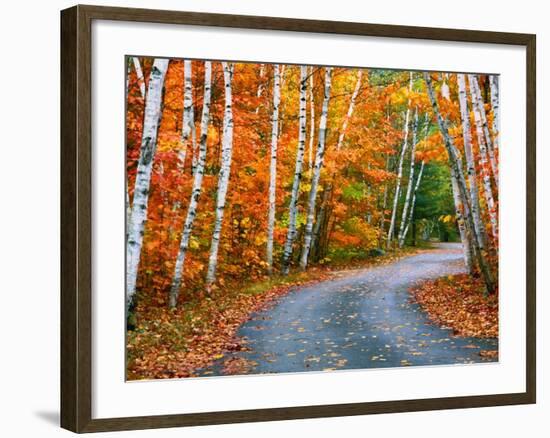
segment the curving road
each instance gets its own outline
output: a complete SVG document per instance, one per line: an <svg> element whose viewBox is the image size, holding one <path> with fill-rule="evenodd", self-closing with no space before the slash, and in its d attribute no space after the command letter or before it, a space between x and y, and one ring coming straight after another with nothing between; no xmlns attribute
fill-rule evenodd
<svg viewBox="0 0 550 438"><path fill-rule="evenodd" d="M200 371L199 375L252 374L370 368L486 362L479 354L479 350L493 350L498 348L498 339L454 338L451 330L434 325L416 303L411 303L408 289L419 281L462 272L464 268L460 244L440 243L434 250L407 257L387 265L355 271L340 272L334 279L309 286L295 288L269 309L255 314L239 329L238 336L242 337L247 349L228 353L210 367Z"/></svg>

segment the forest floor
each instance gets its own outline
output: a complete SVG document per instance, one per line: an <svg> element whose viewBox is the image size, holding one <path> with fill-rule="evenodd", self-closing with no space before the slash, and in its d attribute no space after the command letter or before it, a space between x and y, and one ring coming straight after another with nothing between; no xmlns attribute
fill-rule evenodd
<svg viewBox="0 0 550 438"><path fill-rule="evenodd" d="M455 278L464 286L462 296L481 293L465 277L460 245L440 243L429 249L409 249L360 262L353 266L314 268L306 272L259 282L214 297L183 304L173 311L163 307L138 309L138 324L135 331L128 331L128 380L200 376L311 371L485 362L498 360L498 332L467 332L468 328L475 331L479 324L471 325L468 315L454 327L450 317L460 303L434 299L439 286L446 288L445 296L452 297ZM459 309L458 313L481 310L477 306Z"/></svg>
<svg viewBox="0 0 550 438"><path fill-rule="evenodd" d="M237 330L243 347L236 351L226 352L211 365L198 371L199 376L218 375L272 373L428 365L461 364L493 361L498 360L498 337L486 337L497 333L477 333L451 328L449 319L444 321L433 313L427 314L412 296L410 291L413 286L427 284L432 288L442 276L449 280L464 273L460 244L440 243L434 250L426 251L381 266L339 273L332 278L315 284L296 287L280 298L275 305L256 313ZM418 295L423 288L415 289Z"/></svg>

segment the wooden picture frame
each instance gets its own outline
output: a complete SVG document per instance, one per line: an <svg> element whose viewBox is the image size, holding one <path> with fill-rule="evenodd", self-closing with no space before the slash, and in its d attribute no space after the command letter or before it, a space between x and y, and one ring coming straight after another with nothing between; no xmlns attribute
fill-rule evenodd
<svg viewBox="0 0 550 438"><path fill-rule="evenodd" d="M507 405L536 403L536 287L535 283L536 159L535 155L536 125L536 36L524 34L341 22L265 17L88 6L79 5L61 12L61 427L76 432L91 432L312 418ZM526 392L519 393L325 405L168 415L92 419L92 412L92 184L91 120L92 97L91 82L92 60L92 44L91 25L94 20L105 20L286 31L477 43L486 43L526 47L527 168L526 219L527 223L526 346Z"/></svg>

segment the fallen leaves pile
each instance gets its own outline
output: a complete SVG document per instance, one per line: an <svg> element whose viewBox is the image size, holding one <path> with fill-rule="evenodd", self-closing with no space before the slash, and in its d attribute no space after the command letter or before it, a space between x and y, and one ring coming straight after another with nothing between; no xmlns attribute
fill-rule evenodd
<svg viewBox="0 0 550 438"><path fill-rule="evenodd" d="M465 274L443 277L431 280L411 289L412 296L428 314L431 320L446 327L453 329L455 335L459 336L484 338L493 337L498 337L498 292L487 297L484 296L482 280Z"/></svg>
<svg viewBox="0 0 550 438"><path fill-rule="evenodd" d="M210 296L202 295L193 300L178 305L177 309L169 309L166 305L164 295L153 296L146 294L138 297L138 304L135 310L135 329L127 332L127 380L139 380L193 377L199 369L206 367L216 360L221 358L225 352L245 350L246 346L236 335L237 330L252 314L273 304L277 298L288 293L291 288L298 285L312 284L330 278L338 277L343 271L334 271L335 268L351 269L389 263L407 255L420 252L414 248L396 253L389 253L383 256L367 260L353 266L328 266L252 284L240 287L227 284L221 289L214 289ZM232 367L238 368L246 365L234 363Z"/></svg>

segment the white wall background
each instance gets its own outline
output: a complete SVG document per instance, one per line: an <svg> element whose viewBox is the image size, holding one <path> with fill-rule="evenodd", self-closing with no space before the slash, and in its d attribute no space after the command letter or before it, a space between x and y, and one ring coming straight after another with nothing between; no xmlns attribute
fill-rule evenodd
<svg viewBox="0 0 550 438"><path fill-rule="evenodd" d="M74 5L68 0L47 1L28 0L3 4L0 22L2 55L0 59L0 77L3 83L0 89L0 182L0 292L0 430L4 436L39 436L44 438L70 435L58 427L59 372L59 86L59 10ZM549 388L543 368L550 363L548 351L541 349L550 327L543 319L546 302L544 292L550 285L543 248L550 247L549 233L543 225L550 217L550 210L546 205L550 190L542 166L550 157L543 147L548 128L544 126L546 102L550 100L550 92L544 81L550 74L546 59L550 36L544 2L526 0L522 2L462 0L453 3L432 0L379 2L360 2L356 0L320 0L312 1L278 0L274 2L247 1L199 0L112 0L107 3L92 1L86 3L125 6L382 23L536 33L538 40L537 64L538 86L538 235L539 403L534 406L505 407L252 424L105 434L105 436L186 437L271 437L313 435L321 437L350 435L375 436L439 437L490 436L498 437L545 436L548 423L545 413L550 407Z"/></svg>

